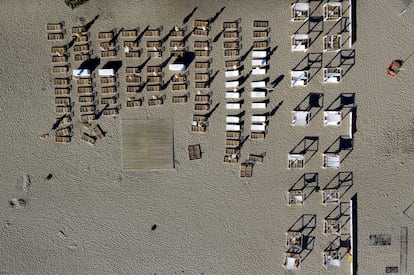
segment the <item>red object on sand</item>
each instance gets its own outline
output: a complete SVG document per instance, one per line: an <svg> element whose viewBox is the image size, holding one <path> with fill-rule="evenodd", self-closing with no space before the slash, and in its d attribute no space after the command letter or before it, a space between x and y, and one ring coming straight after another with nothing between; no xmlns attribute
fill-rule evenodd
<svg viewBox="0 0 414 275"><path fill-rule="evenodd" d="M398 73L401 65L401 62L397 60L395 60L390 63L387 71L387 75L391 77L395 77Z"/></svg>

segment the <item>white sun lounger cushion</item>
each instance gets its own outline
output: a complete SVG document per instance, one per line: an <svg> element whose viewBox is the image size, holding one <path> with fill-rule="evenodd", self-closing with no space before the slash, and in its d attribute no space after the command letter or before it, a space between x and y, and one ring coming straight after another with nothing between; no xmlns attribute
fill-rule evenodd
<svg viewBox="0 0 414 275"><path fill-rule="evenodd" d="M236 77L240 75L239 72L239 70L232 70L230 71L225 71L225 77Z"/></svg>
<svg viewBox="0 0 414 275"><path fill-rule="evenodd" d="M226 131L240 131L241 128L240 125L236 124L226 124Z"/></svg>
<svg viewBox="0 0 414 275"><path fill-rule="evenodd" d="M252 59L252 66L263 66L267 65L267 60L265 59Z"/></svg>
<svg viewBox="0 0 414 275"><path fill-rule="evenodd" d="M99 69L98 72L99 76L114 76L115 74L113 69Z"/></svg>
<svg viewBox="0 0 414 275"><path fill-rule="evenodd" d="M262 124L252 124L251 127L251 131L265 131L266 129L266 125Z"/></svg>
<svg viewBox="0 0 414 275"><path fill-rule="evenodd" d="M226 103L226 109L240 109L241 105L240 103Z"/></svg>
<svg viewBox="0 0 414 275"><path fill-rule="evenodd" d="M267 51L253 51L252 53L252 57L255 58L266 58L267 56Z"/></svg>
<svg viewBox="0 0 414 275"><path fill-rule="evenodd" d="M267 107L267 103L263 102L254 102L251 104L251 108L254 109L265 109Z"/></svg>
<svg viewBox="0 0 414 275"><path fill-rule="evenodd" d="M239 85L239 81L227 81L225 85L227 85L224 87L229 88L237 88Z"/></svg>
<svg viewBox="0 0 414 275"><path fill-rule="evenodd" d="M73 70L73 76L85 77L89 77L90 75L90 70L88 69L76 69L78 70Z"/></svg>
<svg viewBox="0 0 414 275"><path fill-rule="evenodd" d="M257 116L253 115L251 120L253 123L256 122L262 123L267 121L267 116Z"/></svg>
<svg viewBox="0 0 414 275"><path fill-rule="evenodd" d="M229 123L238 123L240 122L240 118L237 116L227 116L226 118L226 122Z"/></svg>
<svg viewBox="0 0 414 275"><path fill-rule="evenodd" d="M266 92L264 91L251 91L251 98L262 98L266 97Z"/></svg>
<svg viewBox="0 0 414 275"><path fill-rule="evenodd" d="M240 98L240 93L238 92L226 92L226 96L225 97L229 99L236 99Z"/></svg>
<svg viewBox="0 0 414 275"><path fill-rule="evenodd" d="M251 82L251 88L265 88L266 86L266 81L254 81L256 82Z"/></svg>

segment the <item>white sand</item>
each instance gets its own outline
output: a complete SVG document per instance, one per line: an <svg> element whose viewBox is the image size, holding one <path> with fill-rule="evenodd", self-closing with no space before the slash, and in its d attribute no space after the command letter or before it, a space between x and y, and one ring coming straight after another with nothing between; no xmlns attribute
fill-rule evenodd
<svg viewBox="0 0 414 275"><path fill-rule="evenodd" d="M310 235L316 239L302 254L301 274L349 274L347 259L343 258L340 273L329 272L322 266L322 252L334 238L322 235L323 220L335 207L321 205L321 194L313 192L302 207L289 208L286 204L286 192L304 173L319 172L319 185L323 188L339 171L321 169L321 154L341 134L347 131L346 124L339 128L323 128L321 111L315 116L307 128L290 127L291 111L311 92L323 92L325 109L341 92L355 92L358 109L358 119L354 150L342 164L340 171L354 173L353 187L342 197L345 202L358 193L358 274L383 274L386 266L400 266L400 227L409 227L408 260L408 274L414 270L412 238L413 234L414 210L410 221L402 212L413 202L412 168L414 163L414 139L412 81L413 57L404 64L404 70L393 80L384 74L391 59L405 59L413 52L414 6L399 17L405 1L371 0L358 1L357 22L356 61L340 85L321 85L322 70L311 80L308 88L290 89L290 71L306 54L290 52L290 37L302 24L290 22L290 1L226 1L224 11L212 25L211 40L221 29L223 21L241 19L242 55L251 47L252 20L269 20L271 29L271 48L278 47L270 59L269 81L283 75L283 80L270 95L269 109L283 101L282 105L271 120L265 141L247 141L242 149L242 161L250 154L266 152L265 163L255 165L252 179L240 179L240 164L223 164L225 145L225 119L223 37L213 44L213 72L220 71L212 84L213 104L221 103L212 116L207 134L197 134L189 132L194 103L194 72L190 74L191 99L186 105L172 105L170 87L165 92L167 100L164 106L130 110L122 109L118 118L101 118L98 122L108 134L93 147L80 140L82 127L78 121L74 123L75 135L71 144L57 144L50 138L46 141L39 139L39 135L49 130L55 120L50 50L51 43L46 40L46 23L65 21L69 42L71 28L81 16L88 21L97 15L101 15L91 29L93 48L98 52L97 33L115 28L164 27L163 35L175 25L179 25L194 7L199 7L187 25L190 29L194 19L211 18L223 5L221 1L100 1L94 0L72 11L61 2L48 0L24 5L22 1L5 1L1 6L0 103L1 146L0 155L1 186L0 237L0 273L13 274L284 274L285 232L304 214L316 215L316 226ZM121 167L120 118L173 118L174 124L176 170L123 172ZM286 170L287 154L305 136L319 136L319 150L302 171ZM391 234L393 245L380 247L368 246L369 234ZM187 145L200 143L204 154L202 160L188 161ZM324 31L311 48L310 53L319 53L322 49L322 37L332 24L325 24ZM28 204L22 209L8 207L9 199L24 198ZM250 99L245 93L246 129L249 130ZM249 55L244 62L243 76L251 69ZM323 54L323 65L327 64L335 54ZM21 187L28 174L31 180L30 188ZM195 37L190 37L188 44L191 50ZM121 92L121 101L124 108L126 96ZM245 84L246 91L250 85L251 75ZM51 181L44 180L49 173L53 174ZM166 70L165 80L172 75ZM158 229L150 231L155 223ZM316 12L321 14L322 4ZM307 24L300 30L307 31Z"/></svg>

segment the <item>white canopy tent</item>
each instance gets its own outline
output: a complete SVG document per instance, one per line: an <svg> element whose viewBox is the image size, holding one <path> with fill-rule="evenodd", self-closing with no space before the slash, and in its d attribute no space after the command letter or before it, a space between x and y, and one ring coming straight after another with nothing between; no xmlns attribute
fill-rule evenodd
<svg viewBox="0 0 414 275"><path fill-rule="evenodd" d="M169 70L172 71L185 71L186 69L186 68L185 64L177 64L173 63L175 64L169 64Z"/></svg>
<svg viewBox="0 0 414 275"><path fill-rule="evenodd" d="M307 51L309 47L309 35L307 34L296 34L291 36L291 50L294 51Z"/></svg>
<svg viewBox="0 0 414 275"><path fill-rule="evenodd" d="M323 75L324 75L323 82L324 83L340 83L342 79L342 70L339 66L338 68L324 68Z"/></svg>
<svg viewBox="0 0 414 275"><path fill-rule="evenodd" d="M324 126L338 126L341 124L342 118L342 112L338 111L324 111Z"/></svg>
<svg viewBox="0 0 414 275"><path fill-rule="evenodd" d="M307 86L309 77L309 71L291 71L291 86L294 87L303 86L301 87Z"/></svg>
<svg viewBox="0 0 414 275"><path fill-rule="evenodd" d="M340 167L340 155L334 154L323 154L323 167L326 168L334 168L339 169Z"/></svg>
<svg viewBox="0 0 414 275"><path fill-rule="evenodd" d="M308 111L292 111L292 126L306 126L309 124L310 112Z"/></svg>
<svg viewBox="0 0 414 275"><path fill-rule="evenodd" d="M90 70L88 69L76 69L74 70L73 71L73 76L80 77L90 77Z"/></svg>
<svg viewBox="0 0 414 275"><path fill-rule="evenodd" d="M113 76L115 75L115 71L112 69L99 69L98 71L98 75L101 76Z"/></svg>

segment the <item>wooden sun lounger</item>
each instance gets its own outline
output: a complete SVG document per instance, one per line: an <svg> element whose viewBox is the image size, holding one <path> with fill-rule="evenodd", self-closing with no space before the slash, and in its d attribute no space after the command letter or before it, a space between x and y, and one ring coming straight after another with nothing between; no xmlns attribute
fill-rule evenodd
<svg viewBox="0 0 414 275"><path fill-rule="evenodd" d="M204 62L195 62L195 69L209 69L210 67L210 62L208 61Z"/></svg>
<svg viewBox="0 0 414 275"><path fill-rule="evenodd" d="M184 83L180 84L172 84L172 91L185 91L187 89L187 85Z"/></svg>
<svg viewBox="0 0 414 275"><path fill-rule="evenodd" d="M267 38L268 36L268 31L266 30L264 31L254 31L253 33L253 37L256 38Z"/></svg>
<svg viewBox="0 0 414 275"><path fill-rule="evenodd" d="M201 148L199 144L195 145L189 145L188 147L189 159L192 160L201 159Z"/></svg>
<svg viewBox="0 0 414 275"><path fill-rule="evenodd" d="M209 41L195 41L194 44L194 49L199 49L206 50L210 49L209 43L210 45Z"/></svg>
<svg viewBox="0 0 414 275"><path fill-rule="evenodd" d="M257 21L257 20L253 22L253 27L256 28L268 28L269 24L269 22L267 21Z"/></svg>
<svg viewBox="0 0 414 275"><path fill-rule="evenodd" d="M206 103L210 102L210 95L195 95L195 102L199 102L202 103L200 102Z"/></svg>
<svg viewBox="0 0 414 275"><path fill-rule="evenodd" d="M112 84L116 83L116 77L114 76L107 76L103 77L100 77L100 80L101 84Z"/></svg>
<svg viewBox="0 0 414 275"><path fill-rule="evenodd" d="M96 137L91 136L85 133L83 133L81 139L89 143L90 144L95 144L96 141Z"/></svg>
<svg viewBox="0 0 414 275"><path fill-rule="evenodd" d="M63 55L61 56L52 56L52 63L67 63L68 61L68 57L67 55Z"/></svg>
<svg viewBox="0 0 414 275"><path fill-rule="evenodd" d="M152 84L157 83L161 83L162 81L162 77L160 76L147 76L147 83L151 83Z"/></svg>
<svg viewBox="0 0 414 275"><path fill-rule="evenodd" d="M226 151L225 151L227 155L238 154L236 155L240 154L240 148L226 148Z"/></svg>
<svg viewBox="0 0 414 275"><path fill-rule="evenodd" d="M231 163L237 163L239 158L237 154L232 154L228 155L225 155L224 158L224 162Z"/></svg>
<svg viewBox="0 0 414 275"><path fill-rule="evenodd" d="M106 50L110 50L115 48L116 47L116 43L111 41L112 42L100 42L100 46L99 44L101 51Z"/></svg>
<svg viewBox="0 0 414 275"><path fill-rule="evenodd" d="M196 73L195 76L195 80L198 81L209 81L210 77L209 73Z"/></svg>
<svg viewBox="0 0 414 275"><path fill-rule="evenodd" d="M194 27L197 28L205 29L209 28L209 21L207 20L195 20L194 23Z"/></svg>
<svg viewBox="0 0 414 275"><path fill-rule="evenodd" d="M223 33L223 37L226 39L235 39L239 37L239 32L237 31L224 31Z"/></svg>
<svg viewBox="0 0 414 275"><path fill-rule="evenodd" d="M141 83L141 77L138 75L127 75L126 78L126 83L139 83L137 84Z"/></svg>
<svg viewBox="0 0 414 275"><path fill-rule="evenodd" d="M101 89L101 93L105 94L110 93L116 93L117 91L117 87L115 86L111 86L107 87L102 87Z"/></svg>
<svg viewBox="0 0 414 275"><path fill-rule="evenodd" d="M252 177L253 165L252 163L242 163L241 166L240 173L240 177L250 177L248 178Z"/></svg>
<svg viewBox="0 0 414 275"><path fill-rule="evenodd" d="M55 108L56 113L70 113L71 111L71 107L69 106L56 106L56 110Z"/></svg>
<svg viewBox="0 0 414 275"><path fill-rule="evenodd" d="M151 98L153 99L149 99L148 102L148 106L158 106L163 104L164 102L162 98Z"/></svg>
<svg viewBox="0 0 414 275"><path fill-rule="evenodd" d="M127 86L126 93L137 93L142 91L142 87L140 86Z"/></svg>
<svg viewBox="0 0 414 275"><path fill-rule="evenodd" d="M53 82L54 85L59 86L66 86L70 85L70 79L68 78L55 78Z"/></svg>
<svg viewBox="0 0 414 275"><path fill-rule="evenodd" d="M77 35L75 39L75 43L82 43L82 42L84 43L89 41L89 36L88 34L85 34L81 35Z"/></svg>
<svg viewBox="0 0 414 275"><path fill-rule="evenodd" d="M200 29L194 29L193 34L196 36L207 36L209 35L209 31L207 28L206 30Z"/></svg>
<svg viewBox="0 0 414 275"><path fill-rule="evenodd" d="M162 51L148 51L147 53L147 57L150 58L161 58L162 56Z"/></svg>
<svg viewBox="0 0 414 275"><path fill-rule="evenodd" d="M156 37L160 36L161 33L160 29L154 29L150 30L147 30L144 34L145 37Z"/></svg>
<svg viewBox="0 0 414 275"><path fill-rule="evenodd" d="M251 132L250 138L253 139L264 139L265 137L265 132Z"/></svg>
<svg viewBox="0 0 414 275"><path fill-rule="evenodd" d="M95 100L95 96L91 95L93 96L79 96L79 102L82 103L88 103L92 104Z"/></svg>
<svg viewBox="0 0 414 275"><path fill-rule="evenodd" d="M48 23L46 29L48 31L63 31L64 26L63 23Z"/></svg>
<svg viewBox="0 0 414 275"><path fill-rule="evenodd" d="M95 112L96 110L96 106L94 105L87 105L85 106L80 106L80 112L83 113L88 113Z"/></svg>
<svg viewBox="0 0 414 275"><path fill-rule="evenodd" d="M81 122L88 122L94 120L95 120L96 117L95 114L82 114L81 117Z"/></svg>
<svg viewBox="0 0 414 275"><path fill-rule="evenodd" d="M185 42L181 40L179 41L170 41L170 47L173 48L180 48L185 47Z"/></svg>
<svg viewBox="0 0 414 275"><path fill-rule="evenodd" d="M110 40L114 38L114 33L112 32L99 32L98 35L98 39L103 40Z"/></svg>
<svg viewBox="0 0 414 275"><path fill-rule="evenodd" d="M53 66L52 72L55 73L67 73L69 71L69 67L66 65L64 66Z"/></svg>
<svg viewBox="0 0 414 275"><path fill-rule="evenodd" d="M71 98L69 97L56 97L55 100L55 104L58 105L70 105L71 101Z"/></svg>
<svg viewBox="0 0 414 275"><path fill-rule="evenodd" d="M55 136L55 142L62 143L66 143L71 142L71 137L69 136L64 137L62 136Z"/></svg>
<svg viewBox="0 0 414 275"><path fill-rule="evenodd" d="M200 122L206 122L208 121L208 117L206 115L202 115L194 114L193 117L193 121Z"/></svg>
<svg viewBox="0 0 414 275"><path fill-rule="evenodd" d="M78 61L83 62L89 60L90 60L90 54L87 54L83 53L81 54L76 54L74 59L76 60L74 61Z"/></svg>
<svg viewBox="0 0 414 275"><path fill-rule="evenodd" d="M142 99L136 99L132 100L128 99L126 103L126 106L129 108L137 107L142 106Z"/></svg>
<svg viewBox="0 0 414 275"><path fill-rule="evenodd" d="M228 61L225 61L225 65L226 69L232 68L236 68L240 66L240 60L232 60Z"/></svg>
<svg viewBox="0 0 414 275"><path fill-rule="evenodd" d="M225 42L223 43L224 47L224 49L239 49L240 45L240 43L236 41L232 42Z"/></svg>
<svg viewBox="0 0 414 275"><path fill-rule="evenodd" d="M101 125L96 125L93 129L94 134L95 134L98 139L101 139L105 137L105 133L100 126Z"/></svg>
<svg viewBox="0 0 414 275"><path fill-rule="evenodd" d="M239 131L226 131L226 138L236 139L240 139L241 137L241 132Z"/></svg>
<svg viewBox="0 0 414 275"><path fill-rule="evenodd" d="M174 74L172 78L171 79L172 82L175 83L182 83L187 81L187 76L182 74Z"/></svg>
<svg viewBox="0 0 414 275"><path fill-rule="evenodd" d="M263 155L259 155L249 154L249 161L256 162L263 162L264 158L264 156Z"/></svg>
<svg viewBox="0 0 414 275"><path fill-rule="evenodd" d="M140 58L141 56L141 51L139 50L135 51L133 51L125 52L125 57L128 58Z"/></svg>
<svg viewBox="0 0 414 275"><path fill-rule="evenodd" d="M200 89L209 88L209 86L210 86L208 82L195 82L195 88Z"/></svg>
<svg viewBox="0 0 414 275"><path fill-rule="evenodd" d="M194 110L199 111L208 111L210 108L210 104L206 104L196 103L194 107Z"/></svg>
<svg viewBox="0 0 414 275"><path fill-rule="evenodd" d="M175 51L171 51L171 56L174 57L183 57L184 59L185 53L187 51L183 50L173 50Z"/></svg>
<svg viewBox="0 0 414 275"><path fill-rule="evenodd" d="M240 51L237 49L226 49L225 52L225 56L228 57L230 56L231 57L239 56L240 55Z"/></svg>
<svg viewBox="0 0 414 275"><path fill-rule="evenodd" d="M115 97L110 97L108 98L102 98L100 102L102 102L100 103L104 105L111 104L116 104L117 102L117 98Z"/></svg>
<svg viewBox="0 0 414 275"><path fill-rule="evenodd" d="M173 96L172 99L172 103L186 103L188 100L187 96L185 95L181 96Z"/></svg>
<svg viewBox="0 0 414 275"><path fill-rule="evenodd" d="M72 35L76 34L80 35L78 34L82 34L86 32L87 31L85 26L80 26L76 27L72 27Z"/></svg>
<svg viewBox="0 0 414 275"><path fill-rule="evenodd" d="M119 109L117 108L113 108L109 109L104 109L102 112L103 115L105 116L109 116L118 115L119 113Z"/></svg>
<svg viewBox="0 0 414 275"><path fill-rule="evenodd" d="M223 25L223 29L238 29L239 25L237 21L233 21L235 22L224 22Z"/></svg>
<svg viewBox="0 0 414 275"><path fill-rule="evenodd" d="M74 52L85 52L89 51L89 44L83 44L81 45L74 45L73 48Z"/></svg>
<svg viewBox="0 0 414 275"><path fill-rule="evenodd" d="M194 132L206 132L207 127L202 125L192 125L191 131Z"/></svg>
<svg viewBox="0 0 414 275"><path fill-rule="evenodd" d="M87 87L78 87L77 92L80 94L89 94L93 93L93 90L91 86Z"/></svg>
<svg viewBox="0 0 414 275"><path fill-rule="evenodd" d="M69 125L69 127L62 128L55 131L55 135L58 136L70 136L72 131L72 129Z"/></svg>
<svg viewBox="0 0 414 275"><path fill-rule="evenodd" d="M226 146L229 147L239 147L240 145L240 140L227 139L226 142Z"/></svg>
<svg viewBox="0 0 414 275"><path fill-rule="evenodd" d="M115 50L111 50L101 51L101 58L103 58L116 57L117 53L118 52L114 49Z"/></svg>
<svg viewBox="0 0 414 275"><path fill-rule="evenodd" d="M63 40L64 36L64 34L62 33L49 33L48 36L48 40L51 41L58 41Z"/></svg>
<svg viewBox="0 0 414 275"><path fill-rule="evenodd" d="M138 46L138 42L134 41L124 41L123 45L124 49L126 47L131 49L133 48L137 48Z"/></svg>
<svg viewBox="0 0 414 275"><path fill-rule="evenodd" d="M90 86L92 83L92 79L88 77L86 78L82 78L76 79L76 84L79 86Z"/></svg>
<svg viewBox="0 0 414 275"><path fill-rule="evenodd" d="M146 43L146 47L150 49L158 50L162 48L162 41L147 41Z"/></svg>
<svg viewBox="0 0 414 275"><path fill-rule="evenodd" d="M253 44L253 48L256 49L263 49L268 48L268 41L266 40L264 41L254 41Z"/></svg>
<svg viewBox="0 0 414 275"><path fill-rule="evenodd" d="M136 30L123 30L121 33L121 37L124 38L129 37L127 38L136 37L138 35L138 31Z"/></svg>
<svg viewBox="0 0 414 275"><path fill-rule="evenodd" d="M173 37L184 37L184 31L182 30L173 30L170 32L170 36Z"/></svg>
<svg viewBox="0 0 414 275"><path fill-rule="evenodd" d="M67 48L64 46L54 46L52 47L51 48L51 54L55 55L59 55L60 56L66 54Z"/></svg>
<svg viewBox="0 0 414 275"><path fill-rule="evenodd" d="M126 67L125 69L125 73L128 74L137 74L141 73L141 70L137 67Z"/></svg>
<svg viewBox="0 0 414 275"><path fill-rule="evenodd" d="M161 91L161 85L157 84L155 85L146 85L146 90L149 92L156 92Z"/></svg>
<svg viewBox="0 0 414 275"><path fill-rule="evenodd" d="M69 95L70 93L70 88L55 88L54 90L54 94L57 95Z"/></svg>
<svg viewBox="0 0 414 275"><path fill-rule="evenodd" d="M195 52L195 56L198 57L208 57L210 55L210 51L208 50L196 50Z"/></svg>
<svg viewBox="0 0 414 275"><path fill-rule="evenodd" d="M147 68L147 72L148 74L157 75L161 73L162 71L162 70L161 66L148 66Z"/></svg>

